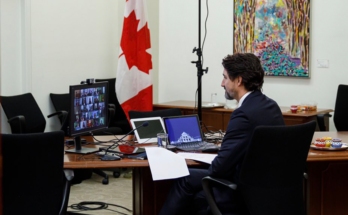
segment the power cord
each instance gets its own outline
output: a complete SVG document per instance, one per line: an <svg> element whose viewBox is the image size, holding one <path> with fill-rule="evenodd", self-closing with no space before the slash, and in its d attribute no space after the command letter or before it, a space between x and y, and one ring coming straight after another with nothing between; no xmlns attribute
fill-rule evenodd
<svg viewBox="0 0 348 215"><path fill-rule="evenodd" d="M107 210L115 212L123 215L127 215L127 214L122 212L107 208L110 206L121 208L129 212L131 212L133 211L125 207L119 205L107 203L94 201L84 201L82 202L68 206L69 208L80 211L88 211L103 210ZM72 212L68 211L68 214L74 214L74 212ZM96 207L89 207L89 205L93 205Z"/></svg>

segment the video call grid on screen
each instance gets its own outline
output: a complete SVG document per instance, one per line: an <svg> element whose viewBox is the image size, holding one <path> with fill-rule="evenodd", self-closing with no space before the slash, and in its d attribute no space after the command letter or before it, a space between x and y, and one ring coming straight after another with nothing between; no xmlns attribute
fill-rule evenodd
<svg viewBox="0 0 348 215"><path fill-rule="evenodd" d="M186 117L172 118L166 118L164 121L167 131L169 140L171 145L175 145L180 144L187 142L195 142L202 141L200 128L196 116L188 117L184 116Z"/></svg>
<svg viewBox="0 0 348 215"><path fill-rule="evenodd" d="M75 115L74 124L74 131L79 131L83 129L91 129L102 126L105 126L106 122L105 118L106 114L105 101L105 87L91 87L89 88L74 90L74 111Z"/></svg>

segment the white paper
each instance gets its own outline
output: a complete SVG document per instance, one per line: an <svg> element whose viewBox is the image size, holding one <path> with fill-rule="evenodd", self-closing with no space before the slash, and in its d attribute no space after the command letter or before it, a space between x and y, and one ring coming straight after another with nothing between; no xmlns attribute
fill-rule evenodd
<svg viewBox="0 0 348 215"><path fill-rule="evenodd" d="M218 154L209 154L197 153L193 153L179 152L178 155L179 155L186 159L190 159L202 162L209 164L211 164L213 160L214 160L217 155Z"/></svg>
<svg viewBox="0 0 348 215"><path fill-rule="evenodd" d="M178 178L190 175L189 174L188 168L184 158L170 151L160 147L145 147L150 168L153 180L154 181L161 180Z"/></svg>

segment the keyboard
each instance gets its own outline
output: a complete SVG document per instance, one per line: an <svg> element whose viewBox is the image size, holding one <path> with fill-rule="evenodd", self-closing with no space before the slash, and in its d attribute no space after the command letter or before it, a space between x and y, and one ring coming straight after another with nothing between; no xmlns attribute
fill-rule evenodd
<svg viewBox="0 0 348 215"><path fill-rule="evenodd" d="M175 145L177 149L179 149L185 151L196 151L205 149L206 147L210 147L215 146L215 144L206 142L192 142L188 143L183 143L176 145Z"/></svg>

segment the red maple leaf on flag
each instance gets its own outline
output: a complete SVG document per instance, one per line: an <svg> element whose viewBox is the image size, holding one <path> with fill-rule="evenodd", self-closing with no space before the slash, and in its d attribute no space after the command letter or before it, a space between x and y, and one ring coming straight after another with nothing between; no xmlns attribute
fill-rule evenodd
<svg viewBox="0 0 348 215"><path fill-rule="evenodd" d="M150 32L147 24L137 32L138 25L140 20L136 20L136 16L134 11L127 17L129 18L124 17L124 24L121 41L121 47L125 56L128 67L130 70L133 66L137 66L138 69L143 72L149 74L149 70L152 69L151 55L145 51L151 47L150 36Z"/></svg>

